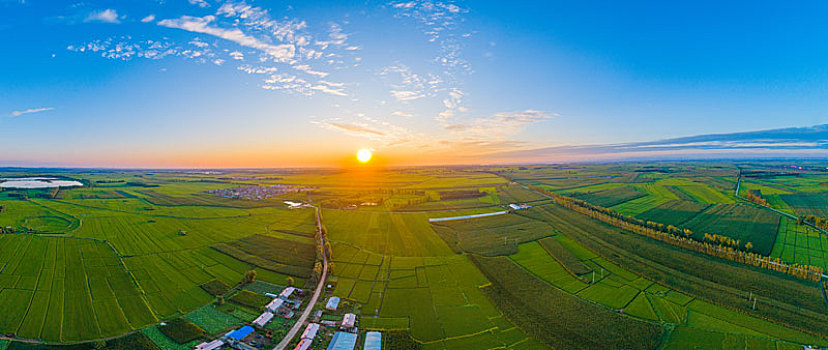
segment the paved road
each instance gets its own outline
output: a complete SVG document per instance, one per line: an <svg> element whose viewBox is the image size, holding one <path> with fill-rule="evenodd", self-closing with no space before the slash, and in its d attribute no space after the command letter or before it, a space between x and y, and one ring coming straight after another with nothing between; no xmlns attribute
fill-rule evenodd
<svg viewBox="0 0 828 350"><path fill-rule="evenodd" d="M302 329L306 320L307 320L324 289L328 270L328 266L327 255L325 251L324 237L320 234L320 238L319 243L322 247L323 251L323 269L321 277L313 295L308 305L298 320L282 340L272 350L283 350ZM318 232L322 232L321 216L318 207L314 207L316 211L317 228Z"/></svg>

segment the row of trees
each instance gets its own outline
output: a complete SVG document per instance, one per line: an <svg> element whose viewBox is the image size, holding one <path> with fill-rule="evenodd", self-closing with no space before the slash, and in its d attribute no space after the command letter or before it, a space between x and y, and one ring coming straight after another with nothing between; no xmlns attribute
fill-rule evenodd
<svg viewBox="0 0 828 350"><path fill-rule="evenodd" d="M798 224L801 225L805 222L807 222L823 230L828 230L828 219L827 219L812 215L806 216L800 216L798 219Z"/></svg>
<svg viewBox="0 0 828 350"><path fill-rule="evenodd" d="M777 258L772 258L738 248L738 241L734 242L720 239L715 235L709 235L710 240L702 241L694 239L692 231L686 229L680 230L676 228L668 229L661 224L643 221L614 211L579 200L563 196L534 186L529 187L553 198L556 204L583 214L618 228L646 236L660 241L704 254L787 274L801 279L813 281L820 281L823 272L822 268L808 265L788 264Z"/></svg>
<svg viewBox="0 0 828 350"><path fill-rule="evenodd" d="M764 206L769 206L768 202L762 197L761 192L762 191L758 190L752 189L753 190L748 190L744 196L744 198L754 203Z"/></svg>

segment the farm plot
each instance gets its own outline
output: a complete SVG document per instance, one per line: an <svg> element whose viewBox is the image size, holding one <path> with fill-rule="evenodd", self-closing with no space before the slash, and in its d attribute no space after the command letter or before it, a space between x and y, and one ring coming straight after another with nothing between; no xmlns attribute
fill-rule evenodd
<svg viewBox="0 0 828 350"><path fill-rule="evenodd" d="M565 273L560 272L564 269L554 259L537 251L535 241L520 245L521 252L509 257L514 261L538 277L563 290L631 316L645 320L704 328L709 331L720 332L729 336L759 336L771 339L784 339L788 341L798 341L803 336L800 332L743 314L737 313L692 297L642 278L602 258L592 257L582 261L596 271L595 283L584 283ZM544 271L559 271L555 276ZM572 283L580 282L577 288L571 288ZM702 344L713 345L702 341Z"/></svg>
<svg viewBox="0 0 828 350"><path fill-rule="evenodd" d="M647 195L647 193L640 191L631 185L597 192L582 193L578 192L572 194L569 196L583 200L592 204L604 207L611 207L625 202L643 197Z"/></svg>
<svg viewBox="0 0 828 350"><path fill-rule="evenodd" d="M637 215L637 218L647 221L651 221L661 223L667 225L673 225L679 227L686 222L690 220L700 213L707 209L710 205L696 202L674 200L662 204L656 207Z"/></svg>
<svg viewBox="0 0 828 350"><path fill-rule="evenodd" d="M639 236L625 233L558 206L550 205L536 208L531 212L547 218L559 231L623 268L645 277L649 280L706 300L713 300L748 314L752 314L813 332L825 332L824 323L814 319L824 319L824 300L820 290L814 284L793 280L789 278L701 256ZM748 290L760 296L755 310L746 302ZM825 343L824 339L812 337L800 332L801 339L811 339L815 343ZM790 290L797 290L796 296L791 294Z"/></svg>
<svg viewBox="0 0 828 350"><path fill-rule="evenodd" d="M301 241L284 239L258 234L229 242L216 244L211 248L236 259L264 269L283 274L304 278L309 278L316 258L316 250L313 238L305 238Z"/></svg>
<svg viewBox="0 0 828 350"><path fill-rule="evenodd" d="M0 275L0 310L4 310L0 319L0 333L16 333L23 338L53 341L73 341L112 336L155 322L156 318L125 268L108 245L97 241L66 238L12 235L0 236L0 265L4 266Z"/></svg>
<svg viewBox="0 0 828 350"><path fill-rule="evenodd" d="M795 194L784 194L780 195L780 198L793 209L797 216L805 216L812 215L824 218L828 218L828 194L821 194L811 193L809 194L801 193Z"/></svg>
<svg viewBox="0 0 828 350"><path fill-rule="evenodd" d="M808 226L802 225L798 225L796 221L786 217L782 217L779 228L779 232L771 256L779 258L783 261L793 263L823 267L828 269L828 260L825 255L825 250L828 249L828 237L817 232Z"/></svg>
<svg viewBox="0 0 828 350"><path fill-rule="evenodd" d="M33 200L2 200L0 203L4 208L2 215L0 215L0 226L5 227L11 227L18 231L52 233L69 233L76 229L80 226L80 219L69 214L40 205Z"/></svg>
<svg viewBox="0 0 828 350"><path fill-rule="evenodd" d="M428 349L453 349L462 341L462 349L488 349L494 346L508 347L517 343L531 341L521 332L515 333L513 324L495 321L503 318L480 291L479 286L486 284L486 280L463 255L454 255L431 229L427 222L428 216L416 214L343 212L370 222L363 224L353 221L344 221L347 216L338 217L331 224L331 214L339 211L324 211L328 235L333 245L333 275L337 278L334 294L349 302L360 303L364 324L372 329L389 330L408 329L414 339L425 344ZM376 251L406 252L391 245L373 245L358 235L373 227L381 227L378 222L390 218L386 231L381 232L387 241L402 244L407 240L414 240L413 256L400 256ZM414 232L430 235L430 237L415 237ZM437 239L438 244L422 244Z"/></svg>
<svg viewBox="0 0 828 350"><path fill-rule="evenodd" d="M516 213L480 218L433 223L434 229L445 242L457 252L466 252L490 256L511 254L517 251L516 244L534 240L555 234L555 232L548 224Z"/></svg>
<svg viewBox="0 0 828 350"><path fill-rule="evenodd" d="M410 256L451 255L451 251L430 226L428 222L429 215L424 213L404 213L371 211L323 210L323 218L329 233L329 239L332 243L339 242L349 243L375 253L383 255ZM440 216L439 212L430 215Z"/></svg>
<svg viewBox="0 0 828 350"><path fill-rule="evenodd" d="M752 243L754 251L764 255L770 254L775 241L781 215L766 209L757 208L741 204L730 204L726 205L717 205L705 211L683 225L693 231L696 239L702 240L704 233L712 233L727 236L740 241L742 245L748 242Z"/></svg>
<svg viewBox="0 0 828 350"><path fill-rule="evenodd" d="M558 289L551 288L545 283L536 278L505 257L474 257L473 261L492 283L483 289L486 294L509 319L531 334L536 339L552 347L571 349L616 348L653 349L658 347L663 329L659 325L626 317L610 310L597 306ZM512 286L522 286L517 289Z"/></svg>

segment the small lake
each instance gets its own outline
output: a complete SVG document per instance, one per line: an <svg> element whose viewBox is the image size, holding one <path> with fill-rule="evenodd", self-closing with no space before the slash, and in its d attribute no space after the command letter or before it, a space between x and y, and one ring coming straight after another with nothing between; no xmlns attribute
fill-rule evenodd
<svg viewBox="0 0 828 350"><path fill-rule="evenodd" d="M0 178L0 188L9 189L40 189L62 187L76 187L83 186L82 182L71 180L67 180L45 177L27 177L23 178Z"/></svg>

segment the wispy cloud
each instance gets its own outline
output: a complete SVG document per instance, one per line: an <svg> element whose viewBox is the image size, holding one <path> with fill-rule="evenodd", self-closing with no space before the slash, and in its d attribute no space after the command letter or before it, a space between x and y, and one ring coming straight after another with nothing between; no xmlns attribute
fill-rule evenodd
<svg viewBox="0 0 828 350"><path fill-rule="evenodd" d="M275 45L264 42L252 36L246 34L237 28L228 29L210 25L216 18L211 15L201 17L183 16L177 19L165 19L157 22L161 26L180 29L192 32L206 34L234 42L240 45L263 51L269 55L277 62L284 62L293 59L295 52L295 46L288 44Z"/></svg>
<svg viewBox="0 0 828 350"><path fill-rule="evenodd" d="M86 22L92 22L115 23L120 23L119 17L116 10L112 9L106 9L102 10L96 10L91 12L87 16L83 21Z"/></svg>
<svg viewBox="0 0 828 350"><path fill-rule="evenodd" d="M35 108L22 110L18 111L13 111L6 116L11 117L17 117L22 116L28 114L37 113L41 112L54 110L54 108L49 107L47 108Z"/></svg>
<svg viewBox="0 0 828 350"><path fill-rule="evenodd" d="M154 19L155 21L155 15L151 14L141 19L141 22L145 23L152 22Z"/></svg>
<svg viewBox="0 0 828 350"><path fill-rule="evenodd" d="M375 136L386 136L386 133L366 127L353 124L349 124L337 122L326 122L325 125L345 131L351 134L354 134L358 136L368 135Z"/></svg>

